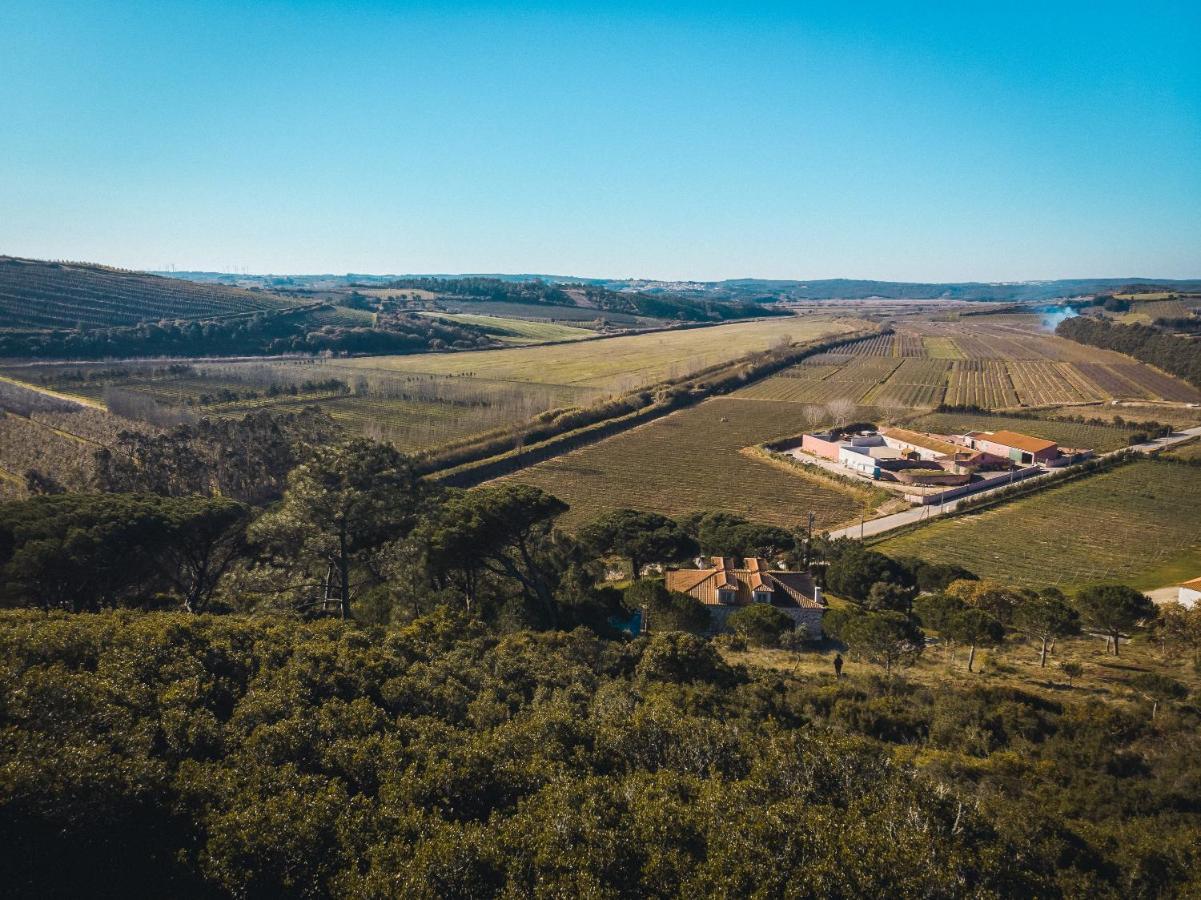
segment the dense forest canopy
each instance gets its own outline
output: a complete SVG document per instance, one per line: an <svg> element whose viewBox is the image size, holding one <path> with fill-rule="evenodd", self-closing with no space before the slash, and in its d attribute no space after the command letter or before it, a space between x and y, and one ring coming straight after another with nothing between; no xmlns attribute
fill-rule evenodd
<svg viewBox="0 0 1201 900"><path fill-rule="evenodd" d="M1201 388L1201 341L1172 334L1158 327L1140 324L1120 325L1098 317L1088 316L1076 316L1062 321L1056 328L1056 333L1063 337L1094 346L1123 353L1175 375Z"/></svg>
<svg viewBox="0 0 1201 900"><path fill-rule="evenodd" d="M418 896L994 896L1145 897L1190 894L1198 889L1197 712L1182 710L1153 720L1086 700L1052 701L1020 691L959 685L933 691L895 680L803 680L727 666L709 643L676 631L629 643L604 640L591 631L498 634L464 615L440 612L395 631L340 622L124 613L75 616L10 611L1 615L0 837L6 848L0 868L10 896Z"/></svg>
<svg viewBox="0 0 1201 900"><path fill-rule="evenodd" d="M10 332L0 332L0 356L46 358L105 358L110 357L235 355L332 352L349 353L414 353L435 350L499 346L480 328L413 314L397 313L381 318L371 326L324 324L321 315L332 308L327 305L309 305L305 307L266 311L222 318L154 321L126 327Z"/></svg>

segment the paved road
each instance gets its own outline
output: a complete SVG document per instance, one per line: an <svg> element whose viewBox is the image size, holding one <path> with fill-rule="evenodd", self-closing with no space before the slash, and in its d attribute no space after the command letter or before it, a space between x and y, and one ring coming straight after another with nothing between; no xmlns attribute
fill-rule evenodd
<svg viewBox="0 0 1201 900"><path fill-rule="evenodd" d="M846 537L863 538L878 535L905 526L929 520L955 511L961 499L976 499L989 496L1009 486L1005 485L948 502L940 506L936 504L922 507L917 507L866 521L860 524L830 532L830 538ZM1110 456L1129 450L1147 455L1201 436L1201 426L1189 429L1174 433L1170 436L1146 442L1101 455ZM1053 474L1053 470L1026 479L1023 483L1028 484L1044 479Z"/></svg>

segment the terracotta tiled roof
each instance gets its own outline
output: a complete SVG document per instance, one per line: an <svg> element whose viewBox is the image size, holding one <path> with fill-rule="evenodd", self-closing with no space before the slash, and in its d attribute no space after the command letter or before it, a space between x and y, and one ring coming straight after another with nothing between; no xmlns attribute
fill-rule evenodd
<svg viewBox="0 0 1201 900"><path fill-rule="evenodd" d="M669 590L687 593L706 604L721 605L718 590L731 590L735 592L734 605L744 605L754 602L754 593L765 589L771 590L773 606L799 606L809 608L824 608L826 604L814 600L814 584L807 572L770 572L764 561L756 558L748 559L744 568L733 568L733 560L714 557L714 568L698 570L669 570L666 574L666 586Z"/></svg>
<svg viewBox="0 0 1201 900"><path fill-rule="evenodd" d="M986 439L998 444L1031 453L1037 453L1057 447L1057 442L1030 436L1007 430L1000 430L986 437Z"/></svg>
<svg viewBox="0 0 1201 900"><path fill-rule="evenodd" d="M1179 587L1201 591L1201 576L1188 581L1180 583Z"/></svg>
<svg viewBox="0 0 1201 900"><path fill-rule="evenodd" d="M689 593L704 581L712 578L717 573L713 568L703 570L669 570L666 574L666 586L668 590Z"/></svg>

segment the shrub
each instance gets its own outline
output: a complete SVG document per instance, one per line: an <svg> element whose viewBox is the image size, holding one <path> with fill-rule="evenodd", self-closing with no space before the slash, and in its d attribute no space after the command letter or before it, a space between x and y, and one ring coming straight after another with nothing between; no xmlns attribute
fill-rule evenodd
<svg viewBox="0 0 1201 900"><path fill-rule="evenodd" d="M731 614L727 621L728 627L745 638L752 647L775 647L779 645L781 637L793 628L793 620L783 612L765 603L755 603L740 609Z"/></svg>

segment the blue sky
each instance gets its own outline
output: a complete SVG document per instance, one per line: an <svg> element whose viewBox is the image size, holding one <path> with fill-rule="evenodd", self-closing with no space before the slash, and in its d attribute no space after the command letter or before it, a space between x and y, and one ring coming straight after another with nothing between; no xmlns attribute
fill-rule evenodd
<svg viewBox="0 0 1201 900"><path fill-rule="evenodd" d="M76 2L3 0L0 11L0 253L91 260L132 267L297 272L536 272L621 277L862 277L909 280L1008 280L1084 276L1201 277L1201 3L1131 3L509 4L416 4L377 2Z"/></svg>

